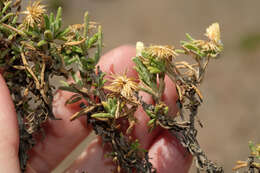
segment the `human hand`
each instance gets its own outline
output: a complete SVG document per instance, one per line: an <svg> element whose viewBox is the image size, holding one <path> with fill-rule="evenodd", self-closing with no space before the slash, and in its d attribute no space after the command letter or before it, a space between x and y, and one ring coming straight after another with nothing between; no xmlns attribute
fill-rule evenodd
<svg viewBox="0 0 260 173"><path fill-rule="evenodd" d="M45 131L45 139L36 145L29 154L29 160L27 168L27 172L45 173L50 172L81 142L90 134L91 128L86 125L85 116L70 122L69 117L80 108L76 105L65 105L66 100L73 94L65 91L58 91L54 97L53 106L53 112L55 117L63 119L59 121L48 121L44 127ZM146 125L149 119L141 108L139 108L135 114L137 122L132 132L133 137L137 138L144 149L148 150L151 163L156 168L158 173L184 173L188 172L192 159L191 155L183 148L176 138L171 135L165 130L158 128L149 133ZM18 155L19 139L17 119L13 103L4 80L0 74L0 165L0 171L11 173L20 172ZM104 157L105 150L99 137L96 137L83 152L79 158L68 168L67 172L80 172L85 171L89 173L110 173L115 167L111 160ZM100 69L108 74L112 72L122 74L127 70L127 76L137 78L137 74L133 68L134 64L131 59L135 54L135 48L128 46L122 46L109 52L102 57L99 63ZM169 106L169 112L172 113L176 112L176 102L177 96L174 84L166 77L166 85L163 97L164 102ZM152 98L145 93L141 93L143 100L148 103L152 103Z"/></svg>

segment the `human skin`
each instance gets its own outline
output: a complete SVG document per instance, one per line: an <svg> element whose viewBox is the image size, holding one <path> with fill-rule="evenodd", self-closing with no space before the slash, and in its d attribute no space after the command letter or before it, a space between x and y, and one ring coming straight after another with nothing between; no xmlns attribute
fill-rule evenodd
<svg viewBox="0 0 260 173"><path fill-rule="evenodd" d="M50 172L81 142L89 135L92 129L86 125L85 116L70 122L69 117L79 109L77 104L67 106L64 102L73 94L66 91L58 91L54 97L53 106L53 112L56 117L63 120L49 121L44 125L45 135L44 141L39 141L29 153L29 160L27 168L27 173L45 173ZM146 149L149 153L150 161L157 170L158 173L187 173L190 167L192 161L192 157L181 145L177 139L165 130L158 128L149 134L147 124L149 119L140 106L135 114L137 122L131 134L134 138L138 139L142 147ZM18 125L14 106L7 87L2 76L0 74L0 165L0 170L12 173L20 172L18 155L19 139ZM103 147L101 139L97 136L88 146L79 157L66 171L69 172L85 171L89 173L107 173L116 168L110 159L104 157L104 153L108 150L107 147ZM99 62L100 69L108 74L115 73L122 74L127 70L127 76L131 77L138 78L137 72L133 69L134 64L131 59L135 56L135 48L131 46L125 45L112 50L104 55ZM166 86L163 98L164 102L168 105L170 114L174 114L177 110L176 105L177 94L174 84L166 76ZM147 93L140 93L144 101L148 103L153 103L152 99Z"/></svg>

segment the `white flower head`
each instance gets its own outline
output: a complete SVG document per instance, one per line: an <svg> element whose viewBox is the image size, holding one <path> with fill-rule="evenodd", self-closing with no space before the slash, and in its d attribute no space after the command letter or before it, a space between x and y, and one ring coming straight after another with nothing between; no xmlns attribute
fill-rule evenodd
<svg viewBox="0 0 260 173"><path fill-rule="evenodd" d="M205 34L210 40L215 42L217 44L221 44L220 35L220 28L218 23L214 23L212 24L206 29L206 33Z"/></svg>
<svg viewBox="0 0 260 173"><path fill-rule="evenodd" d="M144 49L144 43L139 41L139 42L136 43L136 56L141 56L142 52Z"/></svg>

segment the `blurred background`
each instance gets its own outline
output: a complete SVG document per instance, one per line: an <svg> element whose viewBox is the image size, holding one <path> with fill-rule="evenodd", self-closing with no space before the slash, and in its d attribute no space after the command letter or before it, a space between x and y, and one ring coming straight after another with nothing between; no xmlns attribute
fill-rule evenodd
<svg viewBox="0 0 260 173"><path fill-rule="evenodd" d="M89 11L92 21L95 21L102 25L104 33L104 42L105 44L104 53L118 46L125 44L134 44L138 41L142 41L147 44L166 44L179 46L179 41L185 39L185 33L189 33L195 38L204 38L205 29L213 22L219 22L221 29L221 37L224 44L224 51L221 58L214 62L212 61L204 82L201 87L202 92L204 96L204 103L200 110L200 117L205 127L199 130L199 140L201 145L211 160L215 161L224 166L225 172L231 172L236 160L245 160L249 154L248 145L248 140L260 143L260 95L259 91L260 81L260 23L259 14L260 0L254 0L247 1L241 0L194 0L192 1L182 0L84 0L44 0L51 11L62 5L64 12L65 25L77 23L82 23L83 16L85 11ZM54 172L61 172L70 163L80 150L87 145L88 141L85 141L76 151L57 168ZM190 172L196 172L193 167Z"/></svg>

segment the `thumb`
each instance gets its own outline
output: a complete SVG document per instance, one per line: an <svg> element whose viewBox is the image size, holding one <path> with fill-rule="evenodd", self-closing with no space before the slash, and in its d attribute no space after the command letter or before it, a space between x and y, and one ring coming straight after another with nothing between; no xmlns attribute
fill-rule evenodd
<svg viewBox="0 0 260 173"><path fill-rule="evenodd" d="M13 173L20 172L19 160L18 158L19 138L18 127L17 118L14 106L7 86L3 78L0 73L0 170L4 172L11 172Z"/></svg>

